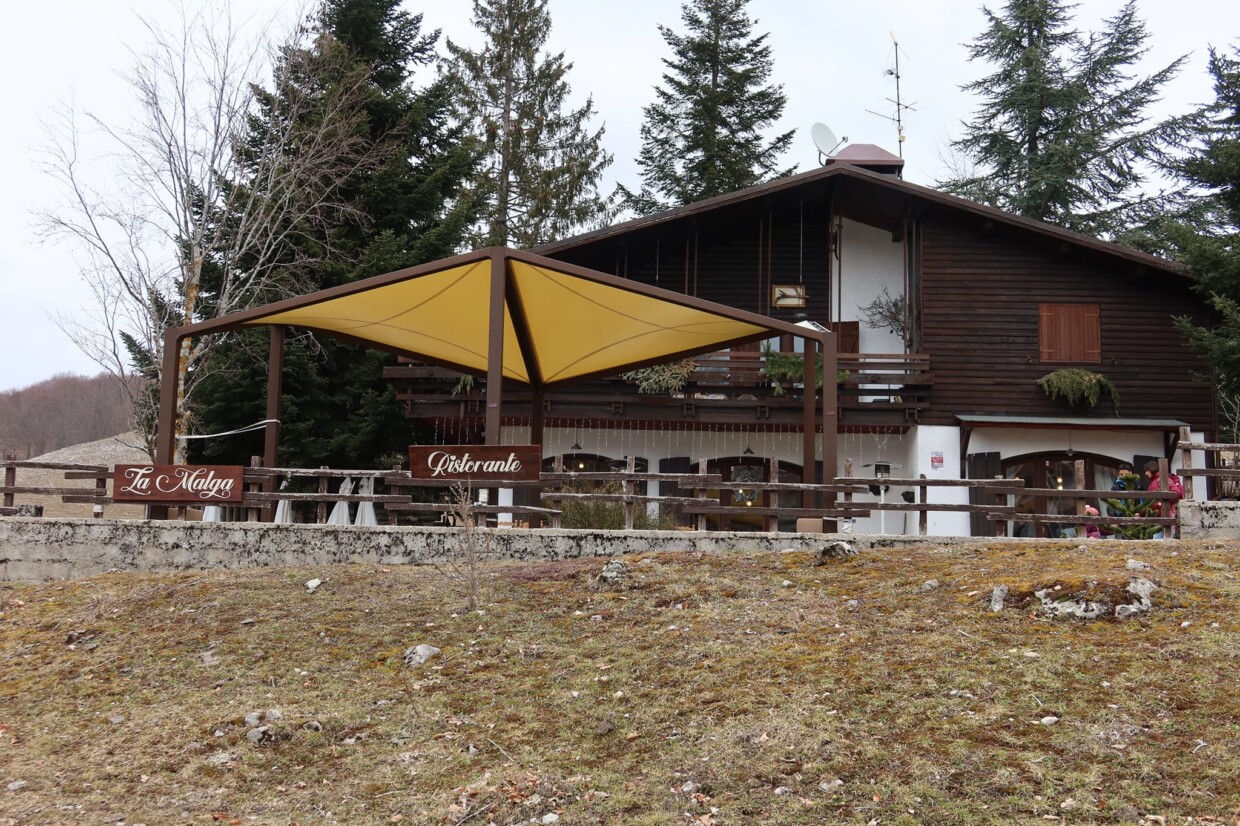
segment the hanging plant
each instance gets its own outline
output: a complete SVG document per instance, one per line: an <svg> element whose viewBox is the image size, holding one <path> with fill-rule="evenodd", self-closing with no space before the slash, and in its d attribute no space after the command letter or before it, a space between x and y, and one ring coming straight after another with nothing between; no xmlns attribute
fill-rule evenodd
<svg viewBox="0 0 1240 826"><path fill-rule="evenodd" d="M1116 415L1119 415L1119 393L1111 382L1102 374L1076 368L1064 368L1052 372L1044 376L1037 381L1038 386L1052 399L1061 399L1070 407L1085 406L1093 410L1104 394L1110 397Z"/></svg>
<svg viewBox="0 0 1240 826"><path fill-rule="evenodd" d="M697 366L695 359L689 358L680 361L668 362L638 369L621 374L622 379L636 383L639 393L671 395L681 392Z"/></svg>
<svg viewBox="0 0 1240 826"><path fill-rule="evenodd" d="M804 382L804 359L802 355L782 353L774 350L768 345L763 346L763 374L769 378L773 384L775 395L784 394L784 385L798 386ZM816 389L822 387L822 353L816 355L815 373ZM851 378L848 370L838 370L837 375L837 382L846 382Z"/></svg>

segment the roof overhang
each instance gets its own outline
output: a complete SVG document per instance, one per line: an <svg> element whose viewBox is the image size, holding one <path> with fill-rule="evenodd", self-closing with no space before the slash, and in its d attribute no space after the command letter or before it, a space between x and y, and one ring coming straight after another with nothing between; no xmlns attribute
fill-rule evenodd
<svg viewBox="0 0 1240 826"><path fill-rule="evenodd" d="M498 336L502 337L502 372L503 378L543 388L620 372L784 334L819 340L823 334L785 322L512 249L491 248L309 294L179 329L178 338L263 325L299 327L471 373L487 374Z"/></svg>
<svg viewBox="0 0 1240 826"><path fill-rule="evenodd" d="M1178 432L1179 428L1189 426L1184 421L1166 419L1067 417L1052 417L1017 415L981 414L958 414L956 418L962 426L974 428L990 427L1001 428L1069 429L1080 430Z"/></svg>

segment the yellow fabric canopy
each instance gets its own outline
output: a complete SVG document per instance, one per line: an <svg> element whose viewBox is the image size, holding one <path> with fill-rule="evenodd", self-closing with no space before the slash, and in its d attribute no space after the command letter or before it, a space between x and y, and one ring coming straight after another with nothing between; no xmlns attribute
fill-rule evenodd
<svg viewBox="0 0 1240 826"><path fill-rule="evenodd" d="M528 383L550 385L588 376L621 372L635 365L701 352L772 334L770 325L786 325L694 299L580 269L548 259L505 251L504 261L503 376ZM402 278L400 272L259 309L240 324L298 326L359 340L413 356L486 374L488 361L492 257L483 258L436 269L415 268Z"/></svg>

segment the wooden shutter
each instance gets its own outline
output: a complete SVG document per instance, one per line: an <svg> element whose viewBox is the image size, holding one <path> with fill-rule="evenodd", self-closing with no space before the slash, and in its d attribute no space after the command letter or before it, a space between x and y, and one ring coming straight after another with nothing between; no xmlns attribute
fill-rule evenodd
<svg viewBox="0 0 1240 826"><path fill-rule="evenodd" d="M838 338L838 352L852 354L860 352L859 342L860 334L859 321L839 321L834 325Z"/></svg>
<svg viewBox="0 0 1240 826"><path fill-rule="evenodd" d="M1041 362L1051 362L1101 363L1100 311L1098 304L1039 304L1039 353Z"/></svg>
<svg viewBox="0 0 1240 826"><path fill-rule="evenodd" d="M1000 452L995 452L969 454L966 458L966 471L968 479L991 479L1002 474ZM971 536L993 536L995 532L994 524L987 519L985 513L970 513ZM970 505L994 504L994 497L983 490L976 488L969 488Z"/></svg>

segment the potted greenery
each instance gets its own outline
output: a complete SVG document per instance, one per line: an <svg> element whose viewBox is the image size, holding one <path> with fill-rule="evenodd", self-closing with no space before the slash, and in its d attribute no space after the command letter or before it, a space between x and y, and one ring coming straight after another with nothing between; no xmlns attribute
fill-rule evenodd
<svg viewBox="0 0 1240 826"><path fill-rule="evenodd" d="M1110 398L1116 415L1119 414L1119 393L1111 382L1102 374L1078 368L1060 368L1038 379L1037 384L1050 398L1063 400L1069 407L1087 407L1092 410L1105 394Z"/></svg>

